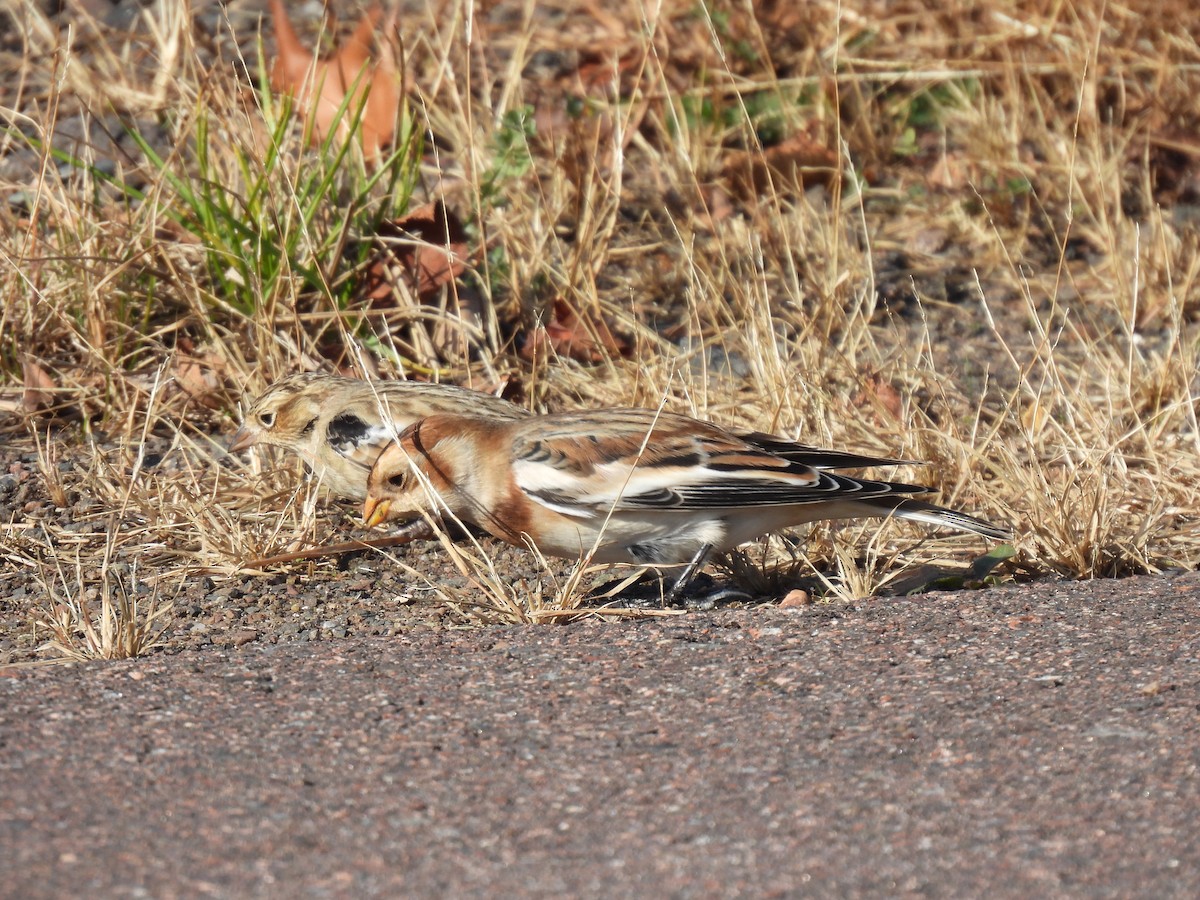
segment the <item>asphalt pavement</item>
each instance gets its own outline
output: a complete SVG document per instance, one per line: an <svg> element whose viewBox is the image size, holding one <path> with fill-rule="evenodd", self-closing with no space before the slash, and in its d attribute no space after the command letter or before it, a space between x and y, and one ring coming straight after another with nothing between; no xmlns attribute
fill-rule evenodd
<svg viewBox="0 0 1200 900"><path fill-rule="evenodd" d="M696 613L663 620L414 632L394 637L184 652L125 662L7 670L0 682L0 895L7 897L727 896L1200 897L1200 576L1185 576L1052 584L803 607Z"/></svg>

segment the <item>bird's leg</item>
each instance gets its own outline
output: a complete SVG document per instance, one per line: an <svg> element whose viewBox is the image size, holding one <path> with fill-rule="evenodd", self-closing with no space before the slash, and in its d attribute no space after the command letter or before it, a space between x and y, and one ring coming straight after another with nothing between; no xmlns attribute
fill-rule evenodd
<svg viewBox="0 0 1200 900"><path fill-rule="evenodd" d="M674 604L705 563L713 549L713 544L703 544L686 566L674 585L663 597L663 606Z"/></svg>

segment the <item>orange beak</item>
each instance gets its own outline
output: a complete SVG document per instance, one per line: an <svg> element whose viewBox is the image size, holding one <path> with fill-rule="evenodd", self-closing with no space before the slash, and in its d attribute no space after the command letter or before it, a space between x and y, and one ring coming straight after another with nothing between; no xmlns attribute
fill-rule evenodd
<svg viewBox="0 0 1200 900"><path fill-rule="evenodd" d="M388 521L388 514L390 510L390 501L386 499L377 499L369 495L364 502L363 515L365 526L369 528L374 528Z"/></svg>
<svg viewBox="0 0 1200 900"><path fill-rule="evenodd" d="M243 425L234 434L228 447L228 453L236 453L255 445L258 441L260 436L259 433Z"/></svg>

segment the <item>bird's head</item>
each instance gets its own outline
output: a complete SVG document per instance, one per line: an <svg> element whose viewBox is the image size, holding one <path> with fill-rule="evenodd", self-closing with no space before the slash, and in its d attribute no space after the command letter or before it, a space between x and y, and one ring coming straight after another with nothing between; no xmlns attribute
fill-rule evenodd
<svg viewBox="0 0 1200 900"><path fill-rule="evenodd" d="M308 441L321 414L325 399L322 395L322 379L309 373L289 377L275 383L254 401L247 412L242 425L231 439L228 450L232 453L260 444L279 446L305 456Z"/></svg>
<svg viewBox="0 0 1200 900"><path fill-rule="evenodd" d="M443 504L448 505L453 513L457 504L457 473L461 462L456 458L453 421L460 417L445 415L436 415L419 420L408 427L381 452L368 477L367 498L364 504L363 518L369 528L388 522L422 516L438 518Z"/></svg>

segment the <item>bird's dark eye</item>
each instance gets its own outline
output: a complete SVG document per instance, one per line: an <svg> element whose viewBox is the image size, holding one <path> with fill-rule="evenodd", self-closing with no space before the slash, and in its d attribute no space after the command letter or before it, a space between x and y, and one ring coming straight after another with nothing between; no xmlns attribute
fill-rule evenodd
<svg viewBox="0 0 1200 900"><path fill-rule="evenodd" d="M275 419L275 413L268 411L269 412L264 412L259 415L259 420L264 427L269 428L273 426Z"/></svg>
<svg viewBox="0 0 1200 900"><path fill-rule="evenodd" d="M394 487L398 489L403 489L407 478L407 472L403 472L394 476L389 479L389 483Z"/></svg>

